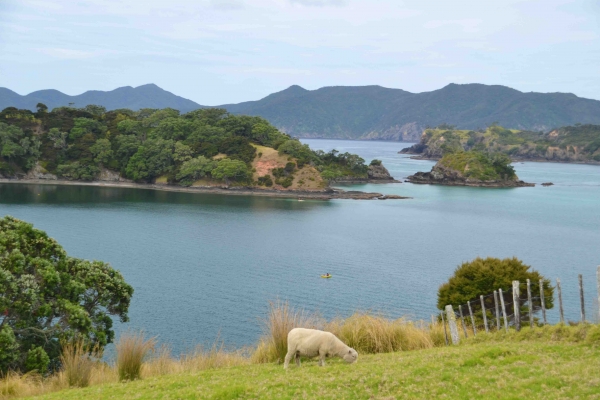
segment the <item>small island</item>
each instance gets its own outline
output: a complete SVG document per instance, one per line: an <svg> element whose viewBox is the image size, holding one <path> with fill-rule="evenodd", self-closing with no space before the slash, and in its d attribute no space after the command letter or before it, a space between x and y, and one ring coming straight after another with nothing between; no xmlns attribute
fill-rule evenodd
<svg viewBox="0 0 600 400"><path fill-rule="evenodd" d="M477 151L459 151L446 154L437 163L430 172L419 172L406 178L408 182L419 184L433 184L453 186L498 187L527 187L535 184L524 182L518 179L513 167L510 165L511 161L509 157L501 153L488 153Z"/></svg>

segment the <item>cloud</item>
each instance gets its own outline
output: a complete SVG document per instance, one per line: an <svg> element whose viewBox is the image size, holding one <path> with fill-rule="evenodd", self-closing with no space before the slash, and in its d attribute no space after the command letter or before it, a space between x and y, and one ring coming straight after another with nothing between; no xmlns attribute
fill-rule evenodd
<svg viewBox="0 0 600 400"><path fill-rule="evenodd" d="M222 10L226 11L231 10L238 10L244 8L244 4L242 0L210 0L209 5L210 3L210 7L218 10Z"/></svg>
<svg viewBox="0 0 600 400"><path fill-rule="evenodd" d="M86 59L95 57L108 53L105 51L83 51L71 49L61 48L38 48L37 51L55 58L64 59Z"/></svg>
<svg viewBox="0 0 600 400"><path fill-rule="evenodd" d="M347 5L349 1L347 0L288 0L293 4L298 4L303 6L314 7L336 6L338 7Z"/></svg>

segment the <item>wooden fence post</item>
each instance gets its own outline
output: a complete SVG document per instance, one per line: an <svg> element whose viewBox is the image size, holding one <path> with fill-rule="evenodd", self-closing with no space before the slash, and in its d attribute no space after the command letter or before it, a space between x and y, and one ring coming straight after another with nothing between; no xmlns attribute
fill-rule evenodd
<svg viewBox="0 0 600 400"><path fill-rule="evenodd" d="M442 313L441 311L441 317L444 329L445 341L446 346L450 345L449 344L448 337L445 320L443 311Z"/></svg>
<svg viewBox="0 0 600 400"><path fill-rule="evenodd" d="M583 281L582 274L579 274L578 278L579 278L580 299L581 307L581 320L584 324L586 322L585 309L584 298L584 294Z"/></svg>
<svg viewBox="0 0 600 400"><path fill-rule="evenodd" d="M547 323L546 314L545 301L543 283L543 279L541 279L539 280L540 288L540 296L542 312L544 324L545 326Z"/></svg>
<svg viewBox="0 0 600 400"><path fill-rule="evenodd" d="M508 326L506 310L503 295L502 289L499 289L498 291L501 302L502 309L502 313L504 322L505 331L508 332Z"/></svg>
<svg viewBox="0 0 600 400"><path fill-rule="evenodd" d="M452 342L454 345L459 344L460 339L459 338L458 328L456 324L456 318L452 305L446 305L445 309L451 335Z"/></svg>
<svg viewBox="0 0 600 400"><path fill-rule="evenodd" d="M515 328L518 332L519 331L521 330L520 307L520 294L519 281L514 281L512 282L513 290L513 300L514 318Z"/></svg>
<svg viewBox="0 0 600 400"><path fill-rule="evenodd" d="M462 307L463 306L459 305L459 311L461 322L463 329L465 337L466 339L468 336L466 326L464 319L463 313L462 311Z"/></svg>
<svg viewBox="0 0 600 400"><path fill-rule="evenodd" d="M561 283L559 278L557 278L557 288L559 304L560 322L563 323L564 323L564 312L562 298Z"/></svg>
<svg viewBox="0 0 600 400"><path fill-rule="evenodd" d="M467 302L468 307L472 324L473 332L473 333L475 337L477 333L476 330L475 321L472 310L470 303L470 302L471 301Z"/></svg>
<svg viewBox="0 0 600 400"><path fill-rule="evenodd" d="M484 325L486 332L487 333L489 333L487 318L483 295L480 295L480 299L482 310L483 315Z"/></svg>
<svg viewBox="0 0 600 400"><path fill-rule="evenodd" d="M598 266L597 267L597 286L598 302L598 306L599 308L598 313L598 317L600 320L600 265ZM596 322L598 322L597 320Z"/></svg>
<svg viewBox="0 0 600 400"><path fill-rule="evenodd" d="M531 286L530 279L527 279L527 285L528 305L528 313L530 328L534 328L534 321L532 313L533 308L532 301L531 290Z"/></svg>
<svg viewBox="0 0 600 400"><path fill-rule="evenodd" d="M501 327L500 317L500 313L498 297L498 293L496 290L492 293L494 293L494 297L495 307L496 318L497 330L500 331Z"/></svg>

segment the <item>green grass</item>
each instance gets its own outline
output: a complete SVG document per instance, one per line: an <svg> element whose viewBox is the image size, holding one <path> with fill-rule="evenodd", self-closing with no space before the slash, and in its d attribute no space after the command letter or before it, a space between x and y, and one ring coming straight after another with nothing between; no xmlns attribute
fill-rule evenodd
<svg viewBox="0 0 600 400"><path fill-rule="evenodd" d="M412 399L451 398L588 398L600 398L600 348L594 345L575 343L562 337L557 341L537 340L528 339L526 334L504 334L479 335L476 340L468 340L464 345L412 351L361 356L356 364L350 365L333 359L323 368L318 367L315 361L305 361L300 368L292 365L286 373L280 364L251 365L156 377L125 383L115 383L57 392L42 397L48 399L107 399L111 398L144 399L237 399L338 398L342 399L363 398L408 398Z"/></svg>

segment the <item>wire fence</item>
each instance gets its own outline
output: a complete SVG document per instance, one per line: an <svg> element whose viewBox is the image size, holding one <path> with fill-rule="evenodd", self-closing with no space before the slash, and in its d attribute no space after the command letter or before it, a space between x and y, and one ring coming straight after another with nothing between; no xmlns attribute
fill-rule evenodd
<svg viewBox="0 0 600 400"><path fill-rule="evenodd" d="M542 324L547 324L547 309L554 306L553 292L556 293L561 324L565 322L562 295L561 281L557 279L556 286L552 287L549 282L541 279L537 282L531 282L528 278L526 282L512 281L512 287L500 288L489 294L483 295L457 306L447 305L445 311L441 313L441 320L444 326L446 344L459 342L460 336L459 329L465 338L483 331L485 332L514 329L519 331L523 325L528 325L532 328ZM580 319L583 323L587 322L585 310L583 278L579 274ZM600 265L597 269L599 302L600 300ZM450 336L448 333L446 323L450 331Z"/></svg>

